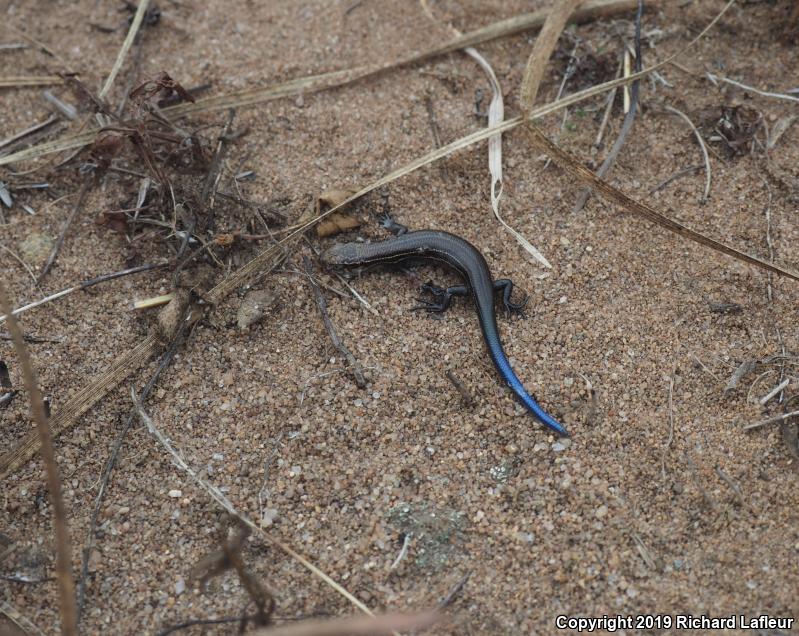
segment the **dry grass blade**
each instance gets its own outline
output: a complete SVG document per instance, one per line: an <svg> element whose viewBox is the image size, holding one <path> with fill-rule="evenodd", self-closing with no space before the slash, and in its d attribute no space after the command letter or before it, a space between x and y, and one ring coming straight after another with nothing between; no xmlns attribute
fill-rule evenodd
<svg viewBox="0 0 799 636"><path fill-rule="evenodd" d="M523 112L528 113L534 105L542 79L552 52L568 20L581 0L560 0L549 14L535 42L533 49L527 63L522 83L520 100Z"/></svg>
<svg viewBox="0 0 799 636"><path fill-rule="evenodd" d="M53 509L55 536L56 566L62 634L69 635L76 634L76 617L75 590L71 567L71 550L67 517L61 492L61 483L55 458L50 427L48 423L43 397L39 389L32 363L24 342L23 335L15 318L11 316L7 321L19 363L22 367L24 384L27 392L40 441L41 453L47 477L48 488ZM4 286L0 281L0 308L6 315L13 311Z"/></svg>
<svg viewBox="0 0 799 636"><path fill-rule="evenodd" d="M604 178L613 166L625 143L632 129L637 113L639 98L639 88L640 80L635 80L629 90L624 92L627 113L624 119L619 133L610 150L596 173L598 177ZM643 11L643 0L639 0L639 4L635 22L635 70L640 72L642 64L641 37L641 22ZM586 188L580 195L572 211L573 214L581 211L587 202L590 195L590 189ZM629 74L628 64L625 62L629 59L628 52L625 47L624 56L624 64L625 74Z"/></svg>
<svg viewBox="0 0 799 636"><path fill-rule="evenodd" d="M297 561L363 612L370 616L375 616L369 608L326 574L286 544L270 537L248 517L239 511L219 489L205 481L185 460L182 455L161 432L155 425L144 409L134 389L131 387L131 396L136 410L142 422L147 428L151 435L162 445L172 458L174 464L182 470L214 500L229 513L257 533L268 543L276 546Z"/></svg>
<svg viewBox="0 0 799 636"><path fill-rule="evenodd" d="M25 32L12 25L7 18L0 26L8 30L17 35L47 55L55 59L68 71L70 70L70 66L65 59L56 52L43 43L30 36Z"/></svg>
<svg viewBox="0 0 799 636"><path fill-rule="evenodd" d="M488 139L488 163L490 175L490 202L493 214L503 227L512 234L519 244L544 267L551 268L551 264L536 247L531 244L524 236L507 223L501 214L500 207L503 187L502 153L502 134L496 134ZM465 53L474 59L485 73L491 88L491 98L488 109L488 128L499 125L505 120L503 92L493 69L487 60L474 48L470 46L463 49ZM430 19L436 22L427 0L421 0L422 7ZM456 29L450 27L459 38L462 34Z"/></svg>
<svg viewBox="0 0 799 636"><path fill-rule="evenodd" d="M227 94L209 97L192 103L185 103L164 109L164 113L171 119L197 113L249 106L306 92L316 91L343 86L358 80L407 65L420 62L457 50L540 27L548 15L547 9L514 17L457 37L444 44L418 54L411 55L398 61L376 67L363 67L332 72L291 80L277 85L255 89L248 89ZM0 165L32 159L42 155L80 147L92 142L97 134L98 128L75 136L69 136L4 157L0 157ZM586 21L623 12L634 8L637 0L593 0L573 15L574 21Z"/></svg>
<svg viewBox="0 0 799 636"><path fill-rule="evenodd" d="M669 64L692 48L726 13L736 0L728 0L727 4L700 33L681 50L660 62L639 72L603 83L575 93L564 98L534 109L527 114L528 118L535 119L552 113L643 77ZM522 123L522 117L516 117L497 126L484 129L466 136L417 159L364 189L350 201L382 185L482 140L513 129ZM0 157L0 166L31 159L44 155L84 146L93 141L97 134L96 129L71 137L67 137ZM251 91L245 91L237 95L249 94L251 99L243 101L232 100L230 95L211 98L221 100L212 107L200 109L204 111L254 104L264 100L256 99ZM281 93L279 97L293 95L303 91L295 86L308 80L294 80L282 86L295 85L293 90ZM274 99L278 86L260 90L273 95L270 99ZM172 118L186 113L179 112L175 110L165 109ZM614 4L617 10L621 7L628 8L628 2ZM344 75L350 71L327 74L331 75ZM187 105L192 107L203 102ZM330 210L326 214L332 213L337 207ZM636 0L629 6L635 6Z"/></svg>
<svg viewBox="0 0 799 636"><path fill-rule="evenodd" d="M4 600L0 600L0 612L16 625L23 633L35 636L45 636L44 632L38 628L35 624L23 615L12 605Z"/></svg>
<svg viewBox="0 0 799 636"><path fill-rule="evenodd" d="M749 85L721 76L710 73L706 73L711 82L715 83L719 81L732 85L747 91L752 92L761 96L776 99L784 100L799 103L799 97L782 93L777 93L764 91Z"/></svg>
<svg viewBox="0 0 799 636"><path fill-rule="evenodd" d="M658 212L649 206L633 199L601 179L566 152L546 138L534 124L527 122L527 129L535 146L547 154L567 172L588 184L598 192L627 210L687 239L761 268L799 281L799 273L782 267L736 249L700 233Z"/></svg>
<svg viewBox="0 0 799 636"><path fill-rule="evenodd" d="M26 129L14 134L0 142L0 152L5 148L14 144L27 136L42 130L57 122L59 118L55 115L51 115L48 119L40 123L35 124Z"/></svg>
<svg viewBox="0 0 799 636"><path fill-rule="evenodd" d="M150 334L135 347L120 357L98 377L68 399L56 412L49 422L53 437L74 424L78 418L100 401L107 393L118 385L123 379L136 370L158 351L160 347L158 335ZM39 440L37 433L31 433L13 448L0 458L0 481L4 480L11 474L30 460L38 452Z"/></svg>
<svg viewBox="0 0 799 636"><path fill-rule="evenodd" d="M0 165L5 165L36 158L42 156L72 149L81 148L93 142L99 132L96 128L85 132L74 135L70 135L34 146L0 157Z"/></svg>
<svg viewBox="0 0 799 636"><path fill-rule="evenodd" d="M400 632L409 632L423 629L430 626L437 620L438 616L435 611L415 614L388 614L371 617L361 617L326 620L305 620L292 625L288 625L264 629L255 632L256 636L378 636Z"/></svg>
<svg viewBox="0 0 799 636"><path fill-rule="evenodd" d="M65 80L58 76L21 76L19 77L10 77L0 78L0 88L29 87L47 86L63 84Z"/></svg>
<svg viewBox="0 0 799 636"><path fill-rule="evenodd" d="M136 419L137 412L132 408L121 430L115 441L110 455L103 469L98 490L90 518L89 529L83 552L81 572L77 589L77 619L79 626L83 612L90 557L95 544L96 526L110 477L114 469L118 455L130 429ZM155 371L149 380L142 389L139 400L146 400L158 381L161 375L172 361L179 347L184 341L187 330L190 326L189 316L191 310L189 309L183 313L178 326Z"/></svg>
<svg viewBox="0 0 799 636"><path fill-rule="evenodd" d="M121 68L125 58L138 32L149 4L149 0L140 0L140 3L129 28L128 32L111 71L99 94L100 100L103 100L108 94Z"/></svg>
<svg viewBox="0 0 799 636"><path fill-rule="evenodd" d="M691 120L686 114L676 108L666 105L664 108L683 119L691 129L702 151L706 175L706 180L705 187L702 199L703 202L708 199L711 185L711 168L707 148L704 139Z"/></svg>

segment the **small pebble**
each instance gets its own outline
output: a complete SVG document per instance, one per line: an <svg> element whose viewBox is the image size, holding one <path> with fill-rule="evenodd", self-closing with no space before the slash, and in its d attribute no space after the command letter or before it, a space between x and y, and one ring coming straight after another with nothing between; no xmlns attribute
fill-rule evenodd
<svg viewBox="0 0 799 636"><path fill-rule="evenodd" d="M172 498L178 498L182 497L182 491L177 489L173 489L168 492L168 496Z"/></svg>
<svg viewBox="0 0 799 636"><path fill-rule="evenodd" d="M267 527L272 525L278 519L279 513L277 509L272 508L268 508L263 511L261 525Z"/></svg>

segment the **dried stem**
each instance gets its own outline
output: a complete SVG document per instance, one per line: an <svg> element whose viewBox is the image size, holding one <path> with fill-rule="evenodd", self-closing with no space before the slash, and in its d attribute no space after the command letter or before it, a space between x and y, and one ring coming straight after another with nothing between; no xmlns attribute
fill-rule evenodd
<svg viewBox="0 0 799 636"><path fill-rule="evenodd" d="M71 551L67 518L61 491L61 483L56 462L51 433L43 399L30 358L25 345L22 332L15 318L11 316L7 321L19 362L22 367L24 383L29 397L33 417L36 423L40 442L40 449L47 477L48 488L53 506L55 537L57 575L62 634L69 636L76 634L76 619L75 590L71 567ZM11 307L4 284L0 281L0 310L10 315Z"/></svg>

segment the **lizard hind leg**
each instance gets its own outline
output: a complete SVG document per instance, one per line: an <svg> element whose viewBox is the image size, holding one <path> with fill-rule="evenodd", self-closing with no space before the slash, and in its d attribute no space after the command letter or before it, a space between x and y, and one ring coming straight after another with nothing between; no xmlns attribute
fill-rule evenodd
<svg viewBox="0 0 799 636"><path fill-rule="evenodd" d="M420 293L428 293L432 295L433 300L418 299L419 304L412 308L413 311L423 309L429 312L440 313L445 311L449 308L451 301L454 296L465 296L469 294L468 288L464 285L453 286L446 289L435 285L429 281L420 287Z"/></svg>
<svg viewBox="0 0 799 636"><path fill-rule="evenodd" d="M493 282L495 292L502 291L502 301L507 314L509 315L513 313L521 313L529 300L529 296L525 296L524 300L518 304L511 301L511 296L514 285L510 279L498 279Z"/></svg>

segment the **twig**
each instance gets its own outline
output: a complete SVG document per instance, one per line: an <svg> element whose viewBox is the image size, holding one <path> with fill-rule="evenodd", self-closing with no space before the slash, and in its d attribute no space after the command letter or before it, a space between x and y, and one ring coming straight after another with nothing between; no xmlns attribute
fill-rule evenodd
<svg viewBox="0 0 799 636"><path fill-rule="evenodd" d="M74 121L77 117L77 112L74 106L66 103L47 90L43 91L43 98L54 108L65 117L71 121Z"/></svg>
<svg viewBox="0 0 799 636"><path fill-rule="evenodd" d="M23 335L15 318L11 317L8 321L8 328L12 336L18 360L22 367L23 378L40 439L41 453L47 477L48 488L53 508L56 555L56 566L62 634L69 636L76 634L75 591L71 568L71 551L66 511L61 492L61 483L55 458L51 432L47 419L44 403L24 340ZM4 284L0 281L0 309L7 314L11 312L11 307Z"/></svg>
<svg viewBox="0 0 799 636"><path fill-rule="evenodd" d="M438 610L442 610L452 604L455 599L462 591L469 579L472 573L470 570L452 587L446 597L441 600L438 605Z"/></svg>
<svg viewBox="0 0 799 636"><path fill-rule="evenodd" d="M746 431L751 430L771 424L784 422L790 419L790 418L799 416L799 411L794 411L762 420L744 426L742 430Z"/></svg>
<svg viewBox="0 0 799 636"><path fill-rule="evenodd" d="M772 238L771 215L772 193L771 188L766 180L765 182L768 194L768 199L764 210L766 221L766 240L769 252L769 258L773 261L775 254L774 246ZM769 312L774 322L773 325L782 354L785 355L785 344L778 324L777 324L772 303L774 298L773 291L773 277L769 271L767 278L767 296L769 303ZM781 361L779 377L782 381L785 371L785 359ZM783 403L784 396L781 389L779 392L779 403ZM766 161L769 161L767 150L766 152Z"/></svg>
<svg viewBox="0 0 799 636"><path fill-rule="evenodd" d="M619 133L611 148L596 174L600 178L604 178L614 164L632 129L638 108L640 80L634 80L630 88L629 107L627 111ZM641 22L643 10L643 0L638 0L638 5L635 22L635 58L634 72L639 73L642 68L641 35ZM579 196L573 208L572 213L580 212L586 204L591 193L591 187L584 189Z"/></svg>
<svg viewBox="0 0 799 636"><path fill-rule="evenodd" d="M446 372L446 376L457 390L468 407L473 408L474 404L474 400L472 396L461 380L457 377L453 371L448 369Z"/></svg>
<svg viewBox="0 0 799 636"><path fill-rule="evenodd" d="M236 114L235 110L231 108L229 111L228 118L222 131L218 138L217 145L208 170L201 192L201 200L207 207L208 213L204 218L203 227L200 228L201 231L210 227L213 221L213 214L216 192L220 177L223 159L231 128Z"/></svg>
<svg viewBox="0 0 799 636"><path fill-rule="evenodd" d="M333 345L347 361L347 366L351 371L354 379L358 388L363 389L367 387L367 382L363 374L362 368L353 355L341 340L328 314L326 301L320 289L311 272L311 265L309 259L304 257L303 262L306 276L311 287L324 324Z"/></svg>
<svg viewBox="0 0 799 636"><path fill-rule="evenodd" d="M99 488L90 520L90 524L83 551L82 560L81 574L77 590L77 620L79 624L85 601L86 584L91 553L94 547L96 528L96 524L105 494L109 479L124 441L138 413L135 409L131 409L130 413L114 443L111 453L102 472ZM155 386L161 374L170 364L178 348L183 341L189 323L184 319L161 359L153 375L141 391L140 400L145 401Z"/></svg>
<svg viewBox="0 0 799 636"><path fill-rule="evenodd" d="M703 203L708 199L711 185L711 167L707 148L704 139L691 120L687 115L678 109L665 104L664 108L668 111L677 115L685 121L688 125L696 138L702 152L706 175L705 189L701 201Z"/></svg>
<svg viewBox="0 0 799 636"><path fill-rule="evenodd" d="M726 472L722 470L720 466L716 465L714 468L716 473L730 488L734 493L739 504L743 505L745 501L742 491L738 483L735 482Z"/></svg>
<svg viewBox="0 0 799 636"><path fill-rule="evenodd" d="M12 136L0 142L0 150L1 150L15 143L29 135L33 134L40 131L58 121L58 117L51 115L48 119L12 135Z"/></svg>
<svg viewBox="0 0 799 636"><path fill-rule="evenodd" d="M755 93L761 96L784 100L795 102L799 102L799 97L795 97L787 94L764 91L731 79L708 72L706 76L714 85L717 81L721 81L730 84L747 91Z"/></svg>
<svg viewBox="0 0 799 636"><path fill-rule="evenodd" d="M649 190L650 195L655 193L663 189L676 180L682 177L702 169L702 164L698 164L679 170L656 186Z"/></svg>
<svg viewBox="0 0 799 636"><path fill-rule="evenodd" d="M26 343L40 344L41 343L59 343L63 342L63 339L47 338L43 338L26 334L24 334L24 339ZM11 335L6 333L0 332L0 340L12 340Z"/></svg>
<svg viewBox="0 0 799 636"><path fill-rule="evenodd" d="M73 208L63 226L55 245L41 271L35 280L38 285L47 273L54 263L63 245L67 232L78 213L82 208L87 195L91 186L92 180L92 176L87 176L79 192L77 200Z"/></svg>
<svg viewBox="0 0 799 636"><path fill-rule="evenodd" d="M598 150L601 145L605 130L609 121L615 99L618 91L618 87L614 87L607 96L606 100L606 105L597 135L594 142L594 148ZM618 78L621 74L622 66L620 63L616 78Z"/></svg>
<svg viewBox="0 0 799 636"><path fill-rule="evenodd" d="M248 620L253 617L245 616L226 617L217 619L196 619L188 621L168 627L156 633L156 636L168 636L174 633L187 628L197 626L226 624L233 623L241 623Z"/></svg>
<svg viewBox="0 0 799 636"><path fill-rule="evenodd" d="M657 563L648 547L640 537L634 530L630 529L631 536L642 558L648 567L653 570L657 570Z"/></svg>
<svg viewBox="0 0 799 636"><path fill-rule="evenodd" d="M759 400L759 404L763 406L780 393L787 387L790 382L790 378L786 378L781 382L768 393Z"/></svg>
<svg viewBox="0 0 799 636"><path fill-rule="evenodd" d="M29 310L60 298L79 290L88 288L95 285L125 276L144 272L165 267L169 264L168 262L148 264L104 275L91 279L79 282L78 284L13 310L11 315L15 316ZM7 315L0 315L0 325L7 319Z"/></svg>
<svg viewBox="0 0 799 636"><path fill-rule="evenodd" d="M700 491L705 502L711 510L715 510L716 506L715 501L705 487L703 481L691 456L686 452L684 455L690 469L693 474L696 484Z"/></svg>
<svg viewBox="0 0 799 636"><path fill-rule="evenodd" d="M11 621L24 633L30 636L45 636L44 632L30 620L19 612L15 607L6 601L0 599L0 613L4 614Z"/></svg>

